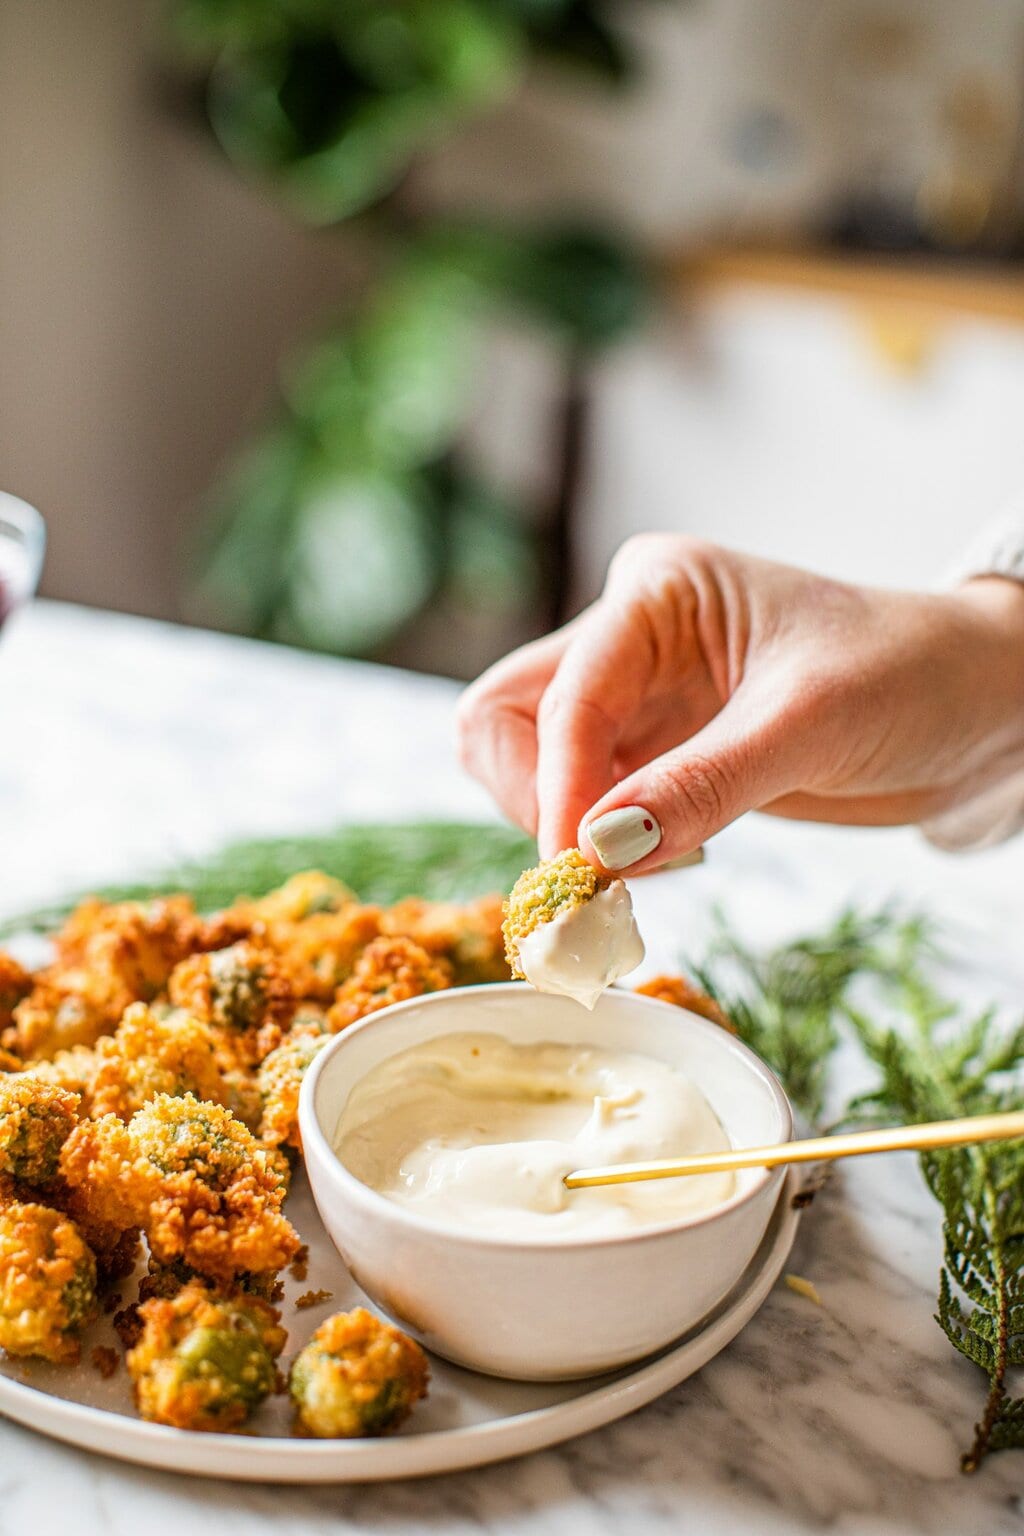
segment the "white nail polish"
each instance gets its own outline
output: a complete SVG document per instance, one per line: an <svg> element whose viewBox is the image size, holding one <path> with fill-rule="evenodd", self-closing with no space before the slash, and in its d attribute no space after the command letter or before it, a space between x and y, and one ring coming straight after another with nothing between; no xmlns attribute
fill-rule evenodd
<svg viewBox="0 0 1024 1536"><path fill-rule="evenodd" d="M662 838L661 826L651 812L639 806L628 806L604 814L586 825L584 830L605 869L617 870L629 867L657 848Z"/></svg>

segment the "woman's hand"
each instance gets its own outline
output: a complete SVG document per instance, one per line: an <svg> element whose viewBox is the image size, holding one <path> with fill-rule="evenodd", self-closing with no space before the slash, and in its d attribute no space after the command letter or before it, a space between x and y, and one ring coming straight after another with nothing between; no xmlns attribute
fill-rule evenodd
<svg viewBox="0 0 1024 1536"><path fill-rule="evenodd" d="M632 538L614 558L602 597L563 630L524 647L490 669L462 697L458 721L461 758L511 818L538 836L542 858L575 844L604 869L640 872L684 855L750 808L811 820L880 825L924 821L967 800L1024 766L1024 586L1001 578L976 579L952 594L928 595L857 588L673 534Z"/></svg>

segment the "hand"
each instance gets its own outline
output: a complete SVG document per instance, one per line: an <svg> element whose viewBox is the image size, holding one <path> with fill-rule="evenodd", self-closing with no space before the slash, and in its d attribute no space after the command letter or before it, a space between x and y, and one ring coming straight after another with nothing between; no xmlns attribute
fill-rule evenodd
<svg viewBox="0 0 1024 1536"><path fill-rule="evenodd" d="M575 844L600 868L638 873L689 852L748 809L813 820L879 825L922 821L956 806L1024 766L1024 586L1001 578L977 579L951 594L929 595L858 588L676 535L646 535L628 541L615 557L601 598L565 628L508 656L469 687L459 706L460 758L513 820L538 836L542 858Z"/></svg>

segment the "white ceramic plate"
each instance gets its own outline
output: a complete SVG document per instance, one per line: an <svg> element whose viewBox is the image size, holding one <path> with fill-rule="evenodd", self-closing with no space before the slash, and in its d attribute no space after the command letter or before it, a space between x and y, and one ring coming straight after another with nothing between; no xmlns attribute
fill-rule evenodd
<svg viewBox="0 0 1024 1536"><path fill-rule="evenodd" d="M142 1422L135 1415L123 1364L112 1378L104 1381L89 1361L93 1347L116 1343L109 1319L100 1320L86 1338L81 1365L72 1370L0 1357L0 1413L54 1438L119 1459L178 1472L260 1482L319 1483L378 1481L435 1474L481 1465L544 1448L613 1421L642 1406L698 1371L734 1338L762 1304L781 1271L794 1241L798 1220L791 1198L796 1185L789 1179L760 1249L734 1291L701 1327L665 1351L623 1371L589 1380L552 1384L517 1383L486 1377L433 1359L430 1395L401 1432L391 1438L342 1441L312 1441L288 1437L288 1402L279 1396L263 1406L247 1434L232 1436L181 1431ZM289 1214L310 1246L309 1273L302 1283L289 1278L282 1312L290 1333L288 1354L298 1349L327 1314L366 1302L325 1234L301 1172L289 1200ZM295 1299L311 1289L330 1289L332 1298L314 1308L295 1310Z"/></svg>

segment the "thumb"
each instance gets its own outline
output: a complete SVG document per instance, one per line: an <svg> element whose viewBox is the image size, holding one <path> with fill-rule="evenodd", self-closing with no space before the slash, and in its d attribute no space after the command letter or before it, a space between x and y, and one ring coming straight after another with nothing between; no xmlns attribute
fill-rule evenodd
<svg viewBox="0 0 1024 1536"><path fill-rule="evenodd" d="M610 872L643 873L689 853L742 814L798 788L799 763L806 759L806 740L801 751L798 732L787 729L785 717L778 708L752 714L740 690L711 722L684 744L655 759L625 779L593 805L579 825L578 842L586 857Z"/></svg>

